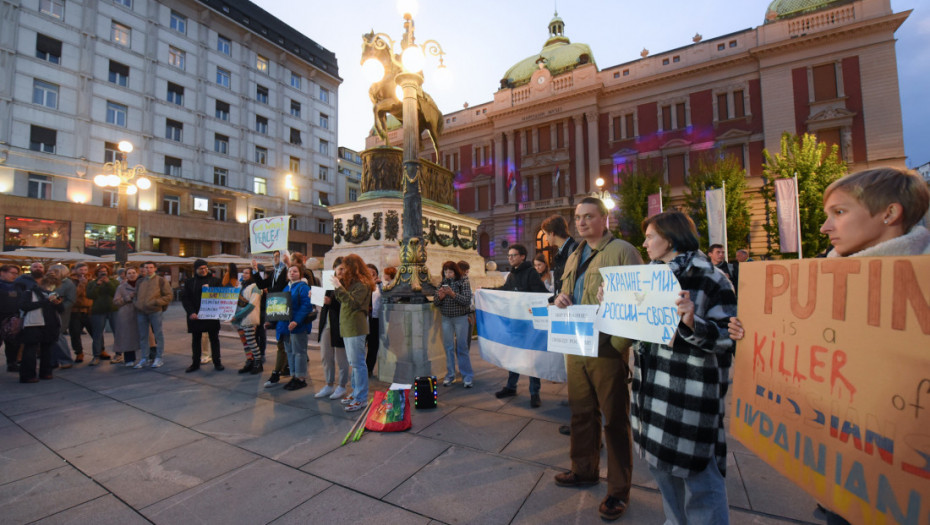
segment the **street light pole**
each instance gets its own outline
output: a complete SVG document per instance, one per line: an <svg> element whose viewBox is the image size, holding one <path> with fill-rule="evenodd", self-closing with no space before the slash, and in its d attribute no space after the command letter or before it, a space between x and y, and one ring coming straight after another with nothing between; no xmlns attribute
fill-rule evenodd
<svg viewBox="0 0 930 525"><path fill-rule="evenodd" d="M119 156L112 162L105 163L104 170L113 173L109 175L98 174L94 179L95 184L102 187L113 187L117 189L117 234L115 254L115 259L118 267L124 267L128 260L128 196L137 193L139 189L145 190L151 186L150 180L144 176L147 170L141 164L128 169L127 157L133 150L133 145L127 141L122 141L118 144ZM140 236L137 230L137 243Z"/></svg>

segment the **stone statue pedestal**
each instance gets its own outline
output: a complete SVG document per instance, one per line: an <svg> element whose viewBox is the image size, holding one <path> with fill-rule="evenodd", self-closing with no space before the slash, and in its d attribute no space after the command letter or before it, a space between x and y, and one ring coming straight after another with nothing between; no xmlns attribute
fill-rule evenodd
<svg viewBox="0 0 930 525"><path fill-rule="evenodd" d="M438 309L434 308L429 304L383 304L380 319L380 349L378 359L378 377L379 381L409 384L413 384L415 377L434 375L432 363L436 359L437 370L444 371L445 354L441 338L441 315Z"/></svg>

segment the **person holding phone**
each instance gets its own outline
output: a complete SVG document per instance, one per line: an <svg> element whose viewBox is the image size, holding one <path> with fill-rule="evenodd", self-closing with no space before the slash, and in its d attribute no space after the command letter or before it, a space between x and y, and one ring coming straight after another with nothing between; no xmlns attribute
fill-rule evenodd
<svg viewBox="0 0 930 525"><path fill-rule="evenodd" d="M446 363L447 371L443 383L445 387L453 384L455 380L455 365L457 360L464 387L473 388L473 371L469 354L470 336L468 318L470 311L472 294L468 280L464 275L457 263L447 260L443 265L442 270L443 279L434 296L434 305L438 306L442 315L442 337L446 355Z"/></svg>

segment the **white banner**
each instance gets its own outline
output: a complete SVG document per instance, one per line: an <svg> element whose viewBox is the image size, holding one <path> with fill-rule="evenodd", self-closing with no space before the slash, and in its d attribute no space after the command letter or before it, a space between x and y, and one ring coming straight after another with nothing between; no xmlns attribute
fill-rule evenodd
<svg viewBox="0 0 930 525"><path fill-rule="evenodd" d="M249 225L251 253L272 252L276 250L285 251L287 248L287 241L289 225L289 215L284 216L268 217L250 221Z"/></svg>
<svg viewBox="0 0 930 525"><path fill-rule="evenodd" d="M707 215L709 245L716 244L720 244L724 246L724 252L726 252L727 241L726 222L726 215L725 188L719 188L705 191Z"/></svg>
<svg viewBox="0 0 930 525"><path fill-rule="evenodd" d="M207 320L216 320L227 321L231 319L236 311L240 288L226 287L209 287L203 289L201 299L200 311L198 313L198 319Z"/></svg>
<svg viewBox="0 0 930 525"><path fill-rule="evenodd" d="M665 344L670 341L677 328L680 319L675 302L681 289L679 282L668 266L660 264L620 266L599 269L604 282L604 298L600 306L595 325L598 331L635 340Z"/></svg>
<svg viewBox="0 0 930 525"><path fill-rule="evenodd" d="M796 178L782 178L774 180L777 216L779 232L780 251L784 253L798 253L799 217L797 202L797 193Z"/></svg>
<svg viewBox="0 0 930 525"><path fill-rule="evenodd" d="M559 308L555 306L548 306L548 312L549 326L547 343L549 352L554 352L591 357L598 357L598 332L595 327L595 320L597 316L598 305L575 305L565 308Z"/></svg>

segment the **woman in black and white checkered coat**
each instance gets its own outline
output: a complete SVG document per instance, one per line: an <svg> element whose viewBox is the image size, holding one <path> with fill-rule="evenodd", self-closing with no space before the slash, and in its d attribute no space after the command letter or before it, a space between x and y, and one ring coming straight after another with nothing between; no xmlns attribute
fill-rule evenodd
<svg viewBox="0 0 930 525"><path fill-rule="evenodd" d="M736 312L736 299L730 280L700 251L695 227L690 218L679 212L664 212L643 221L644 245L653 264L668 264L679 281L682 290L677 303L681 320L669 345L650 343L636 343L631 419L633 435L642 456L647 460L662 495L667 523L728 523L728 509L725 484L726 448L724 422L724 401L734 345L727 332L728 319Z"/></svg>

